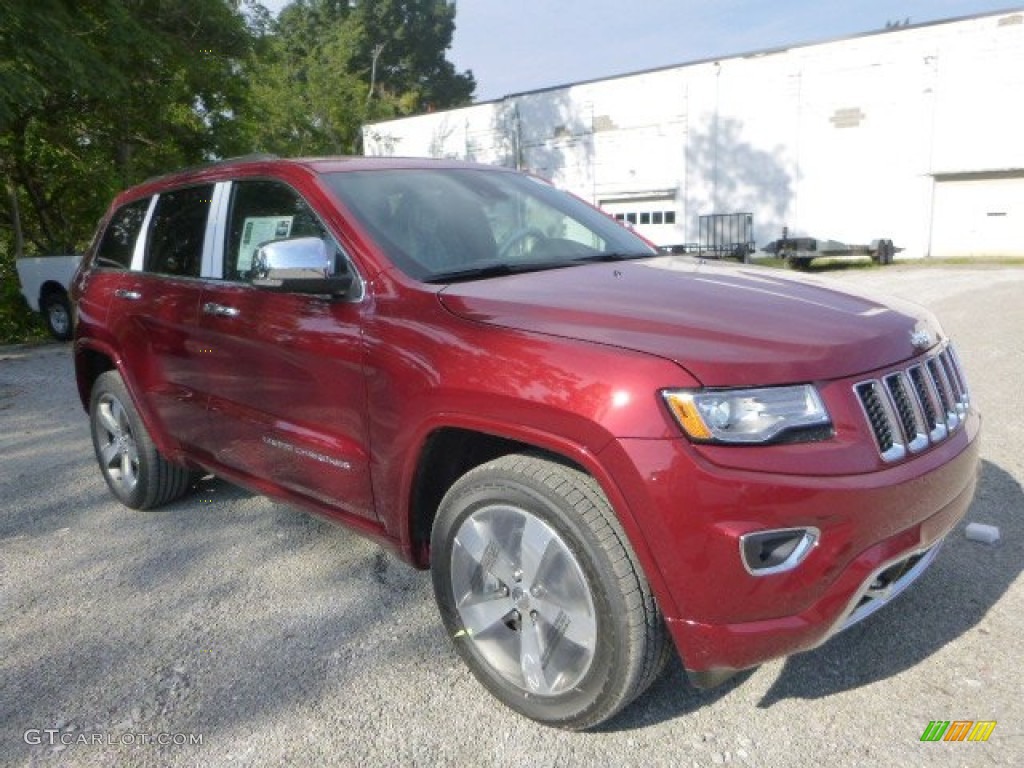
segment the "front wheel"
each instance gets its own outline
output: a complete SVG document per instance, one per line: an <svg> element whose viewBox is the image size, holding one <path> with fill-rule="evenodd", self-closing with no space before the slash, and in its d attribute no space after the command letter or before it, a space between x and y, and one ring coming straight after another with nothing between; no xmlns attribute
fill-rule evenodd
<svg viewBox="0 0 1024 768"><path fill-rule="evenodd" d="M467 473L446 494L435 521L432 538L432 573L435 596L445 625L457 649L476 677L500 700L523 715L546 724L569 729L589 728L607 719L643 692L660 672L670 648L657 606L622 528L597 484L581 471L537 456L514 454L494 460Z"/></svg>

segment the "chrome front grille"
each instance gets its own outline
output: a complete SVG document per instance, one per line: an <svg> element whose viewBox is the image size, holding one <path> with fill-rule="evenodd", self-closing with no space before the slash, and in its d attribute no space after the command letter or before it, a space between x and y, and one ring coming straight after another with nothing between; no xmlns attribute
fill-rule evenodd
<svg viewBox="0 0 1024 768"><path fill-rule="evenodd" d="M969 405L969 396L961 366L952 345L948 345L937 352L905 368L888 373L880 378L859 382L854 388L883 461L895 462L945 439L962 424Z"/></svg>

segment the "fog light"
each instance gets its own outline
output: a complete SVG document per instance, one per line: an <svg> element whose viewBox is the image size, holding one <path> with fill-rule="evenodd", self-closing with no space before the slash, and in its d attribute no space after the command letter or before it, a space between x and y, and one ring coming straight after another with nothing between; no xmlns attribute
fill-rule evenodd
<svg viewBox="0 0 1024 768"><path fill-rule="evenodd" d="M770 575L788 571L799 565L816 544L820 537L820 531L812 527L760 531L741 535L739 542L741 558L747 571L756 576Z"/></svg>

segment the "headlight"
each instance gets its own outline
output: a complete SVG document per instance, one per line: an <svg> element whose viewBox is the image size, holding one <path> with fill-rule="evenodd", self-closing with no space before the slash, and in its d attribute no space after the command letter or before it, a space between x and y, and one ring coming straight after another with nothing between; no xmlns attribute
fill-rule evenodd
<svg viewBox="0 0 1024 768"><path fill-rule="evenodd" d="M810 385L728 390L665 390L662 394L671 411L688 436L695 441L737 444L760 444L772 442L800 442L818 440L831 435L831 420L816 389Z"/></svg>

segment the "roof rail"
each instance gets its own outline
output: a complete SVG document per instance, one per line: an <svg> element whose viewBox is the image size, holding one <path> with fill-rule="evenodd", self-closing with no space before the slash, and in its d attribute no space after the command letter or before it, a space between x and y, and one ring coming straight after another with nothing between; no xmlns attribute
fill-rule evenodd
<svg viewBox="0 0 1024 768"><path fill-rule="evenodd" d="M179 169L147 178L141 183L148 184L175 175L184 174L217 167L222 165L243 162L249 162L268 161L280 159L278 155L271 153L252 153L188 166Z"/></svg>

